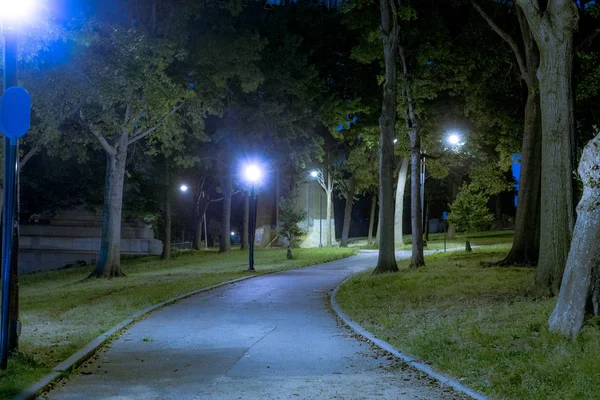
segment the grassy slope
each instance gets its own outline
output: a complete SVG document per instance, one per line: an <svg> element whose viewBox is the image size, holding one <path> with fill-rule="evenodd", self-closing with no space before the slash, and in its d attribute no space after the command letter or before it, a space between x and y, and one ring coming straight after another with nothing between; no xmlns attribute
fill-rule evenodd
<svg viewBox="0 0 600 400"><path fill-rule="evenodd" d="M337 299L345 312L364 327L403 351L422 359L437 369L458 377L465 384L495 398L550 399L600 398L600 324L597 319L589 321L575 342L547 332L547 321L555 303L554 299L535 300L527 295L535 272L529 268L481 267L479 263L501 259L510 247L505 245L475 250L470 254L463 252L433 255L426 258L427 267L417 270L408 270L406 261L401 263L401 272L397 274L374 276L367 273L359 275L345 284L339 292Z"/></svg>
<svg viewBox="0 0 600 400"><path fill-rule="evenodd" d="M123 261L123 267L128 277L109 280L98 279L88 280L84 278L91 272L91 267L75 268L23 276L20 281L20 316L24 327L20 342L21 355L10 360L7 373L0 373L0 399L10 398L49 372L51 368L65 359L90 341L135 312L183 293L247 275L247 252L234 251L230 254L220 254L213 252L202 252L186 253L168 261L163 261L156 257L152 257ZM286 249L255 251L255 265L258 273L287 269L330 261L354 254L358 250L336 248L335 249L294 249L295 260L286 260Z"/></svg>

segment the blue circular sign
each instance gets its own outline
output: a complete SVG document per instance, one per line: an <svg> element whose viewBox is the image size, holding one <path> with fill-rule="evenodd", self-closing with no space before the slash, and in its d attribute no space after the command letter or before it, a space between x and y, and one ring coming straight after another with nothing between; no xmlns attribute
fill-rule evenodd
<svg viewBox="0 0 600 400"><path fill-rule="evenodd" d="M10 138L20 138L26 134L30 127L31 102L31 98L28 92L24 89L17 86L13 86L4 91L0 101L0 131L6 136Z"/></svg>

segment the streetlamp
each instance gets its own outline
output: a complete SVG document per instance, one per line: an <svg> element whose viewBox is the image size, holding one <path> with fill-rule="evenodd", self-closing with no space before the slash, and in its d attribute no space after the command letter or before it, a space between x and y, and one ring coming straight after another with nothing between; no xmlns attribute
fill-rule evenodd
<svg viewBox="0 0 600 400"><path fill-rule="evenodd" d="M180 191L185 193L186 192L188 191L189 187L187 185L183 184L180 187Z"/></svg>
<svg viewBox="0 0 600 400"><path fill-rule="evenodd" d="M425 215L424 206L424 202L426 171L426 151L422 149L422 158L420 174L420 185L421 202L422 224L422 229L424 235L425 233L425 224L427 223ZM457 147L461 146L465 143L461 141L461 135L455 131L451 131L446 137L446 142L452 146Z"/></svg>
<svg viewBox="0 0 600 400"><path fill-rule="evenodd" d="M319 199L319 248L322 248L322 196L322 190L320 190L319 193L320 194ZM320 174L320 172L316 170L314 170L310 172L310 176L314 178L318 178Z"/></svg>
<svg viewBox="0 0 600 400"><path fill-rule="evenodd" d="M249 164L244 167L244 178L251 184L250 203L249 228L249 264L248 271L255 271L254 264L254 244L256 216L256 207L255 186L262 179L263 173L260 167L255 164Z"/></svg>
<svg viewBox="0 0 600 400"><path fill-rule="evenodd" d="M447 137L447 142L452 145L455 146L459 144L460 142L460 136L454 132Z"/></svg>
<svg viewBox="0 0 600 400"><path fill-rule="evenodd" d="M4 186L2 216L2 304L0 320L0 369L6 370L9 353L18 350L18 336L20 328L20 323L18 319L18 250L19 246L18 207L18 148L19 138L25 135L30 125L30 119L31 99L26 90L17 86L17 52L18 34L16 27L20 21L30 15L33 7L33 0L20 1L0 0L0 18L4 39L4 90L0 106L0 129L4 135Z"/></svg>

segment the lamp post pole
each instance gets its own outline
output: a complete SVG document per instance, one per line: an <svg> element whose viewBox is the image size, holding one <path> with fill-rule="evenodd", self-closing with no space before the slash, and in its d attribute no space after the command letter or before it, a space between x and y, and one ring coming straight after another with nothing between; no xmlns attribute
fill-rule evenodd
<svg viewBox="0 0 600 400"><path fill-rule="evenodd" d="M18 221L16 217L18 213L18 138L6 136L6 131L4 137L4 184L2 218L2 299L0 339L0 369L6 370L8 355L17 350L19 325L18 316ZM17 85L17 33L14 29L4 28L4 90Z"/></svg>
<svg viewBox="0 0 600 400"><path fill-rule="evenodd" d="M255 196L255 187L254 182L251 187L250 200L250 205L249 228L250 232L249 233L249 264L248 271L255 271L254 264L254 250L255 224L255 220L256 216L255 211L255 205L256 201Z"/></svg>
<svg viewBox="0 0 600 400"><path fill-rule="evenodd" d="M425 235L425 225L427 221L425 221L424 203L425 181L426 166L425 163L426 162L425 151L422 151L421 156L421 162L420 185L421 183L420 190L421 209L422 227L422 235Z"/></svg>

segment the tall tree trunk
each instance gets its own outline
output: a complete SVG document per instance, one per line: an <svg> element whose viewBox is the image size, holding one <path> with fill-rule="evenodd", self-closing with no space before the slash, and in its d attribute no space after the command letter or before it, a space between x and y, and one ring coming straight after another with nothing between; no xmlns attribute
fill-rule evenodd
<svg viewBox="0 0 600 400"><path fill-rule="evenodd" d="M115 145L116 151L114 155L107 154L107 163L105 179L104 196L103 219L101 246L96 267L89 277L101 277L108 278L124 276L120 263L121 226L123 193L127 155L127 144L128 136L127 132L123 132L117 138Z"/></svg>
<svg viewBox="0 0 600 400"><path fill-rule="evenodd" d="M385 67L385 80L383 84L383 98L382 109L379 121L380 132L379 149L380 201L379 224L381 234L379 238L379 252L377 265L374 274L398 271L395 257L394 238L394 208L393 185L394 155L394 144L396 121L397 72L396 67L396 55L399 31L395 12L395 8L390 10L389 0L380 0L381 22L381 29Z"/></svg>
<svg viewBox="0 0 600 400"><path fill-rule="evenodd" d="M394 228L395 248L397 249L404 245L403 238L403 213L404 197L406 185L409 162L409 157L402 157L401 164L398 175L398 179L396 191L395 206Z"/></svg>
<svg viewBox="0 0 600 400"><path fill-rule="evenodd" d="M447 221L445 222L448 223L447 237L450 241L451 240L455 239L456 235L456 225ZM458 183L452 179L451 178L452 184L452 202L456 199L458 191Z"/></svg>
<svg viewBox="0 0 600 400"><path fill-rule="evenodd" d="M600 245L600 180L600 133L588 143L584 150L579 167L579 174L582 180L584 187L583 195L577 208L578 216L558 300L549 321L550 330L570 336L575 337L582 327L587 305L593 314L600 315Z"/></svg>
<svg viewBox="0 0 600 400"><path fill-rule="evenodd" d="M230 231L231 233L231 208L232 186L232 180L228 166L220 164L220 182L223 199L222 210L222 226L221 237L219 245L219 253L230 252L231 248Z"/></svg>
<svg viewBox="0 0 600 400"><path fill-rule="evenodd" d="M161 256L162 259L169 259L171 254L171 244L172 224L171 203L170 176L169 169L170 168L166 167L166 181L164 197L163 213L164 233L163 250Z"/></svg>
<svg viewBox="0 0 600 400"><path fill-rule="evenodd" d="M495 215L496 225L498 229L502 229L502 214L503 216L502 209L502 202L501 193L497 193L495 197Z"/></svg>
<svg viewBox="0 0 600 400"><path fill-rule="evenodd" d="M327 247L332 247L335 240L335 228L331 226L335 224L332 223L333 211L333 179L329 170L326 185L327 187L325 191L327 196L326 207L326 243Z"/></svg>
<svg viewBox="0 0 600 400"><path fill-rule="evenodd" d="M243 233L242 248L247 249L249 248L249 214L250 208L249 203L250 197L248 192L244 191L244 203L243 226Z"/></svg>
<svg viewBox="0 0 600 400"><path fill-rule="evenodd" d="M501 264L506 265L534 265L538 262L540 239L540 196L541 174L541 129L540 98L538 88L528 89L528 95L525 110L525 117L521 153L521 167L517 209L515 223L515 231L511 250Z"/></svg>
<svg viewBox="0 0 600 400"><path fill-rule="evenodd" d="M356 190L356 182L354 178L351 178L346 196L346 201L342 234L341 242L340 247L348 247L348 239L351 220L351 216L352 212L353 202Z"/></svg>
<svg viewBox="0 0 600 400"><path fill-rule="evenodd" d="M368 244L371 244L373 240L373 231L375 218L375 214L377 202L377 195L373 193L372 198L370 216L369 222L368 239Z"/></svg>
<svg viewBox="0 0 600 400"><path fill-rule="evenodd" d="M519 47L510 35L501 29L483 10L475 1L471 0L474 6L482 16L490 25L507 43L513 51L520 69L522 78L527 84L528 91L525 109L521 156L521 168L515 231L512 248L506 258L498 264L503 265L533 265L537 263L539 254L540 226L540 196L541 174L541 118L539 88L539 83L536 74L540 63L539 51L528 22L520 7L515 7L523 42L524 58Z"/></svg>
<svg viewBox="0 0 600 400"><path fill-rule="evenodd" d="M408 71L408 66L403 46L398 46L398 51L403 69L404 94L406 99L407 107L407 115L409 116L408 133L410 143L411 161L411 217L412 239L412 253L410 267L415 268L425 265L423 251L423 220L421 198L422 185L425 183L425 177L423 173L423 182L421 182L421 172L422 154L420 140L419 122L415 113L412 96L410 77Z"/></svg>
<svg viewBox="0 0 600 400"><path fill-rule="evenodd" d="M413 129L410 133L411 161L411 212L412 244L412 253L410 267L415 268L420 267L425 265L423 251L422 222L421 206L420 173L421 154L420 145L420 138L418 132Z"/></svg>
<svg viewBox="0 0 600 400"><path fill-rule="evenodd" d="M196 250L201 250L202 238L202 231L204 220L202 215L198 215L197 214L196 219L195 239L194 241L193 248Z"/></svg>
<svg viewBox="0 0 600 400"><path fill-rule="evenodd" d="M535 292L542 296L558 294L570 246L574 220L573 209L574 131L572 79L573 34L578 18L578 12L575 4L570 0L556 0L547 3L547 7L544 11L537 0L518 0L540 51L540 66L537 73L540 90L542 135L541 215L540 220L540 251L535 280Z"/></svg>

